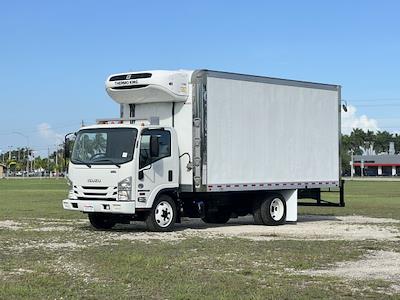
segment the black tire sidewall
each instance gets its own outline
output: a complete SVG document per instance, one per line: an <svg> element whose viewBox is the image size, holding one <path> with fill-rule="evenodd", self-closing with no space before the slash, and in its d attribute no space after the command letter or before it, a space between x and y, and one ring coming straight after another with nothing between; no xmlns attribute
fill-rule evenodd
<svg viewBox="0 0 400 300"><path fill-rule="evenodd" d="M264 223L263 219L262 218L261 211L261 207L262 201L258 200L255 200L253 204L253 210L252 212L255 224L258 225L263 225Z"/></svg>
<svg viewBox="0 0 400 300"><path fill-rule="evenodd" d="M149 230L151 231L162 232L166 232L173 231L175 224L177 216L177 210L175 202L170 196L163 194L159 196L158 196L154 202L151 210L146 219L146 223ZM155 219L155 211L158 204L163 201L167 202L171 205L173 213L172 220L170 224L166 227L163 227L159 226Z"/></svg>
<svg viewBox="0 0 400 300"><path fill-rule="evenodd" d="M94 213L90 213L88 216L89 220L91 224L95 229L102 230L106 230L110 229L115 226L116 222L113 220L112 216L109 216L105 214Z"/></svg>
<svg viewBox="0 0 400 300"><path fill-rule="evenodd" d="M220 210L222 211L213 212L211 213L206 211L206 215L201 219L206 223L217 224L224 224L228 222L232 213L229 211Z"/></svg>
<svg viewBox="0 0 400 300"><path fill-rule="evenodd" d="M262 201L260 210L261 212L261 217L264 224L273 226L277 225L281 225L285 223L287 211L286 202L284 198L281 195L277 194L276 194L268 196L265 200ZM283 217L279 220L277 220L273 219L270 213L270 208L272 201L277 198L278 198L282 201L284 209Z"/></svg>

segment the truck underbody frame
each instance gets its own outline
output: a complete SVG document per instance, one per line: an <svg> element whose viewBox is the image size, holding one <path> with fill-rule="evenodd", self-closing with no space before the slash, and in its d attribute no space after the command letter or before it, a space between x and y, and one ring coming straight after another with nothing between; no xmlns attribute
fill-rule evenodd
<svg viewBox="0 0 400 300"><path fill-rule="evenodd" d="M341 207L345 207L344 189L345 181L341 179L341 183L339 187L339 190L335 189L335 190L330 189L321 191L321 188L304 189L300 189L298 193L298 199L312 199L317 201L315 202L298 202L299 207L300 206L318 206ZM321 199L321 194L322 192L327 193L339 193L339 202L333 202L326 200Z"/></svg>

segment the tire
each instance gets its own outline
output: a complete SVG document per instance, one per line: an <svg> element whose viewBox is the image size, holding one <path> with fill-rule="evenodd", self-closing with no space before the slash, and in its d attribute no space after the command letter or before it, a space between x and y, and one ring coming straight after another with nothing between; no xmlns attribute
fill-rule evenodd
<svg viewBox="0 0 400 300"><path fill-rule="evenodd" d="M212 212L206 211L206 213L204 217L202 217L202 219L205 223L218 224L224 224L228 222L230 218L231 214L231 212L227 210L222 210L222 209L216 212Z"/></svg>
<svg viewBox="0 0 400 300"><path fill-rule="evenodd" d="M102 214L90 213L88 216L89 220L91 224L95 229L102 230L106 230L110 229L115 226L116 222L113 220L112 216L110 216L106 214Z"/></svg>
<svg viewBox="0 0 400 300"><path fill-rule="evenodd" d="M261 215L261 207L262 201L256 200L255 200L253 204L253 215L254 221L256 225L264 225L264 222Z"/></svg>
<svg viewBox="0 0 400 300"><path fill-rule="evenodd" d="M285 199L279 194L275 194L268 197L261 202L261 208L260 206L261 216L262 220L265 225L275 226L284 224L286 219L286 212L287 212Z"/></svg>
<svg viewBox="0 0 400 300"><path fill-rule="evenodd" d="M173 230L177 216L177 212L176 205L174 201L170 196L166 195L160 195L156 200L153 205L153 207L149 213L146 218L146 222L147 226L150 231L163 232L173 231Z"/></svg>

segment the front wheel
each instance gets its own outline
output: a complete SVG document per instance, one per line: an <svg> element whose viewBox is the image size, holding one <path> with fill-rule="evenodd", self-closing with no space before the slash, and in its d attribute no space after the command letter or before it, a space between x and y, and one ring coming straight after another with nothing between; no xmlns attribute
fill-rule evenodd
<svg viewBox="0 0 400 300"><path fill-rule="evenodd" d="M176 206L174 200L170 196L166 195L161 195L155 202L151 210L146 219L146 223L149 230L154 231L164 232L168 231L172 231L174 227L177 215L177 211Z"/></svg>
<svg viewBox="0 0 400 300"><path fill-rule="evenodd" d="M90 222L92 226L96 229L101 230L105 230L110 229L115 226L116 223L111 216L109 216L106 214L104 214L90 213L88 216Z"/></svg>

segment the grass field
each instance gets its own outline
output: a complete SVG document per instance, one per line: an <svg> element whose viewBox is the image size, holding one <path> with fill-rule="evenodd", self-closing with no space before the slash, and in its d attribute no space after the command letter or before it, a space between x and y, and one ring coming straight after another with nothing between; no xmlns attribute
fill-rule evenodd
<svg viewBox="0 0 400 300"><path fill-rule="evenodd" d="M389 182L381 181L377 182L365 181L347 181L345 185L345 196L346 206L345 208L335 207L301 207L299 211L302 213L320 214L337 215L363 215L367 216L400 219L400 182ZM327 193L322 195L323 199L339 201L336 198L338 197L337 193Z"/></svg>
<svg viewBox="0 0 400 300"><path fill-rule="evenodd" d="M337 276L314 276L302 271L329 267L339 262L349 262L358 260L370 251L383 251L400 252L397 240L361 239L357 240L333 239L318 239L310 240L275 238L272 233L270 240L250 240L238 237L210 236L203 234L188 234L189 230L165 234L168 238L164 239L162 234L141 232L143 227L122 227L111 231L99 232L92 229L82 214L63 211L60 200L65 197L67 187L64 180L0 180L0 299L211 299L251 299L368 298L387 298L400 299L400 289L394 280L384 280L373 278L351 280ZM300 214L333 215L359 215L400 220L400 182L349 182L346 189L346 208L300 208ZM391 231L400 230L399 222L389 221L376 226L389 226Z"/></svg>

